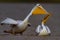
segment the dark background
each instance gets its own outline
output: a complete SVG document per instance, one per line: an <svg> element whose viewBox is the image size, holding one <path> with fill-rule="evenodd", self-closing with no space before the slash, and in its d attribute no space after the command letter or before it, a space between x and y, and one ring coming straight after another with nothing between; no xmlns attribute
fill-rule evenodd
<svg viewBox="0 0 60 40"><path fill-rule="evenodd" d="M40 2L47 3L60 3L60 0L0 0L0 2L20 2L18 3L23 2L29 2L27 3L32 2L37 2L42 3Z"/></svg>

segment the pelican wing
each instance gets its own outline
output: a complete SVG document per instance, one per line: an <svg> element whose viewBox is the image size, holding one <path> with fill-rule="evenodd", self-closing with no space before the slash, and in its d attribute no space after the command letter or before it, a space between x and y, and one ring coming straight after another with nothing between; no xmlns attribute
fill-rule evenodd
<svg viewBox="0 0 60 40"><path fill-rule="evenodd" d="M41 25L38 25L36 31L38 33L42 30Z"/></svg>
<svg viewBox="0 0 60 40"><path fill-rule="evenodd" d="M9 18L7 18L0 23L2 24L17 24L17 21L13 19Z"/></svg>
<svg viewBox="0 0 60 40"><path fill-rule="evenodd" d="M46 26L47 32L50 33L51 33L50 29Z"/></svg>
<svg viewBox="0 0 60 40"><path fill-rule="evenodd" d="M17 20L17 23L22 23L24 21L20 20Z"/></svg>

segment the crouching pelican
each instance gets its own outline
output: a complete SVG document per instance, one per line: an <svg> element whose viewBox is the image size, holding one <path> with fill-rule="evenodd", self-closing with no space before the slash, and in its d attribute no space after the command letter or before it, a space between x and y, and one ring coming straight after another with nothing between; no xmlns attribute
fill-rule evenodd
<svg viewBox="0 0 60 40"><path fill-rule="evenodd" d="M32 14L33 10L38 6L40 5L38 3L31 11L28 15L23 21L19 20L15 20L10 18L7 18L1 22L1 25L8 24L12 26L11 30L5 31L3 32L14 34L20 33L21 34L26 30L27 26L31 26L29 22L28 23L29 18Z"/></svg>
<svg viewBox="0 0 60 40"><path fill-rule="evenodd" d="M50 15L49 14L42 20L42 24L37 26L36 32L38 36L41 35L50 35L51 33L51 32L48 26L45 25L45 24L47 20Z"/></svg>
<svg viewBox="0 0 60 40"><path fill-rule="evenodd" d="M49 18L51 14L49 14L40 4L36 10L35 10L34 14L38 14L47 15L47 17L46 15L42 21L41 25L38 25L36 31L37 34L40 35L49 35L51 32L48 26L45 25L45 24L48 19L48 16Z"/></svg>
<svg viewBox="0 0 60 40"><path fill-rule="evenodd" d="M38 35L50 35L51 32L49 28L47 27L49 26L45 26L43 23L42 25L38 25L36 31Z"/></svg>

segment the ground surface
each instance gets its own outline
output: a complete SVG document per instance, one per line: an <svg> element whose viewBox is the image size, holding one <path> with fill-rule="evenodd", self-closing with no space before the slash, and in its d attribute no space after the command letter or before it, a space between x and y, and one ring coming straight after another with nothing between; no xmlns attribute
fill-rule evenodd
<svg viewBox="0 0 60 40"><path fill-rule="evenodd" d="M3 31L5 30L9 30L10 29L9 25L7 25L1 26L0 24L0 40L60 40L60 4L53 4L47 3L49 4L43 3L40 4L48 11L48 12L52 14L52 15L49 20L48 20L46 24L51 30L51 36L34 36L36 35L35 30L38 24L41 24L41 20L43 17L43 15L35 15L30 17L30 20L29 20L32 25L32 26L27 28L27 30L22 34L24 35L18 35L20 34L16 35L13 35L4 33ZM35 5L35 3L0 3L0 22L6 18L8 17L11 18L18 20L24 20L24 19Z"/></svg>

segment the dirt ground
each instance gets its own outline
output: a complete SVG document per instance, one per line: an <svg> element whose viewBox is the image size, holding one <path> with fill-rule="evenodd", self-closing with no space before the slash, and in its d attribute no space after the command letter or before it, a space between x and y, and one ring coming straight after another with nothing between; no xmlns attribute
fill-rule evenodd
<svg viewBox="0 0 60 40"><path fill-rule="evenodd" d="M41 24L41 19L45 16L43 15L32 15L29 20L29 22L30 22L32 26L27 28L27 30L22 34L24 35L18 35L20 34L14 35L2 32L5 30L9 30L10 29L9 25L5 25L1 26L0 24L0 40L60 40L60 4L56 4L55 2L55 4L49 3L41 3L41 4L48 12L52 14L48 21L47 21L46 25L50 28L51 32L51 35L49 36L36 36L36 34L35 30L37 26L37 25ZM24 18L28 15L31 10L35 5L37 3L0 3L0 22L4 20L4 19L8 17L11 18L15 19L16 20L24 20Z"/></svg>

